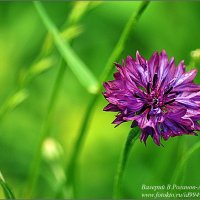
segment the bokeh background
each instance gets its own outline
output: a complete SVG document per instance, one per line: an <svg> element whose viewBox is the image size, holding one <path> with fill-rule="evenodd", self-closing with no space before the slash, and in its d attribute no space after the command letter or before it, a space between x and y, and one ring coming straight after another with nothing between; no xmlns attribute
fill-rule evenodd
<svg viewBox="0 0 200 200"><path fill-rule="evenodd" d="M43 44L46 40L47 31L31 2L0 2L0 9L0 170L18 198L23 197L23 192L26 187L28 175L34 155L38 146L40 136L53 86L58 72L59 61L61 56L54 46L51 54L54 61L46 69L39 72L26 84L26 88L13 99L9 99L22 85L24 74L36 63L42 48L48 48ZM139 21L131 33L125 46L123 53L117 61L119 62L128 55L134 56L137 49L148 59L154 51L165 49L170 57L174 55L177 65L183 58L187 65L194 63L191 59L191 51L200 48L200 2L173 2L151 2ZM68 160L82 120L91 96L67 66L52 117L50 129L50 137L45 141L47 146L43 153L43 159L40 172L40 177L33 197L53 197L60 180L64 178L63 168L68 164ZM114 113L108 113L101 111L107 103L103 97L99 97L80 156L77 178L77 198L111 198L114 178L122 148L130 128L130 123L126 123L116 128L111 123L114 118ZM78 23L79 27L75 31L71 45L74 50L98 79L111 53L121 34L125 25L132 13L137 11L140 2L111 2L90 2L84 14ZM128 161L123 182L122 193L124 198L140 198L142 192L141 188L142 184L151 185L162 185L170 182L175 168L184 152L191 148L200 138L191 136L174 138L162 142L165 147L158 147L153 143L151 138L148 139L147 146L137 141ZM60 29L68 18L76 3L72 2L43 2L44 6L55 25ZM197 153L190 158L185 171L185 178L183 183L187 185L198 185L200 180L199 173L199 166L200 158ZM3 191L0 190L0 198L4 198ZM200 82L197 76L196 81ZM195 68L200 68L197 64Z"/></svg>

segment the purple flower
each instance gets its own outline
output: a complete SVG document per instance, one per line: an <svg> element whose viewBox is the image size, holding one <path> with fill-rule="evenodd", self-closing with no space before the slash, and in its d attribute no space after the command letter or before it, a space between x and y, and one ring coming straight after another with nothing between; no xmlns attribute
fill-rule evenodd
<svg viewBox="0 0 200 200"><path fill-rule="evenodd" d="M116 118L113 122L117 126L122 123L128 121L133 121L131 127L138 126L141 128L142 132L140 138L146 145L146 141L149 135L153 138L155 144L160 145L160 140L162 137L165 141L170 137L179 136L185 134L197 135L194 131L200 130L200 126L197 121L200 120L200 86L192 82L197 73L196 68L186 73L184 62L183 60L176 67L174 58L169 59L164 49L161 53L155 52L149 60L147 60L140 55L138 51L136 54L136 61L130 56L127 57L126 61L121 64L115 63L117 71L114 75L115 79L104 83L105 91L103 94L106 99L109 103L104 109L104 111L109 111L118 112Z"/></svg>

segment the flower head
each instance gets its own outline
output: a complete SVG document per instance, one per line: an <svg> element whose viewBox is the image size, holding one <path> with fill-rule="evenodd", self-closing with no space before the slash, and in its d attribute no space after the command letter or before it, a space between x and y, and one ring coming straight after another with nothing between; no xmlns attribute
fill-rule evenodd
<svg viewBox="0 0 200 200"><path fill-rule="evenodd" d="M131 126L133 127L138 125L142 131L140 138L146 145L146 141L149 135L153 138L155 144L160 145L160 140L162 137L165 141L170 137L179 136L185 134L197 135L194 131L200 130L200 126L197 121L200 120L200 86L192 82L197 73L196 68L186 73L184 62L183 60L176 67L174 58L169 59L164 49L161 53L155 52L149 60L147 60L140 55L138 51L136 54L136 59L134 59L130 56L127 57L126 61L121 64L115 63L117 71L114 75L115 79L104 83L105 91L103 94L106 99L109 103L104 109L104 111L109 111L118 112L113 123L117 125L127 121L133 121Z"/></svg>

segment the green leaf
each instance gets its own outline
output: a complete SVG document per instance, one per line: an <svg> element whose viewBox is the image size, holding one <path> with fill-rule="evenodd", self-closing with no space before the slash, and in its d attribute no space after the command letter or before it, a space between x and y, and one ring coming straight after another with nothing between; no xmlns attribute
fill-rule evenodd
<svg viewBox="0 0 200 200"><path fill-rule="evenodd" d="M0 171L0 184L3 190L4 194L7 200L8 199L15 199L15 197L13 193L8 185L3 177L2 173Z"/></svg>
<svg viewBox="0 0 200 200"><path fill-rule="evenodd" d="M42 3L38 1L34 1L36 2L33 2L36 8L38 13L40 16L44 24L48 30L52 35L56 46L58 50L75 75L83 86L90 92L93 93L97 93L98 83L96 79L91 72L84 63L73 50L70 46L68 42L65 42L63 38L61 37L59 32L55 25L51 21L42 5Z"/></svg>

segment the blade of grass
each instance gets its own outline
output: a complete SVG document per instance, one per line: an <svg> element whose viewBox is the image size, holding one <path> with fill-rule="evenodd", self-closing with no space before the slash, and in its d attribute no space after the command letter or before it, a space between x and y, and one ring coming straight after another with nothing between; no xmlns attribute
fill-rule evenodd
<svg viewBox="0 0 200 200"><path fill-rule="evenodd" d="M96 93L98 85L98 83L95 77L94 76L84 63L73 50L68 43L69 42L64 42L64 41L55 25L52 22L46 12L41 2L37 1L33 1L34 5L38 13L47 29L52 35L56 46L61 55L68 65L77 78L84 87L91 93Z"/></svg>
<svg viewBox="0 0 200 200"><path fill-rule="evenodd" d="M77 1L79 2L74 2L74 6L71 10L66 20L62 26L61 29L62 29L61 33L61 37L65 40L69 41L69 39L71 40L79 35L83 30L82 26L79 25L79 22L83 17L89 10L93 9L101 4L103 2L83 2ZM45 41L41 49L41 51L40 55L46 55L50 53L52 49L53 45L53 39L51 35L51 34L48 33L46 37ZM65 34L68 32L70 32L70 34ZM83 8L79 8L82 6L83 6ZM71 16L74 15L73 17ZM81 13L80 11L81 9Z"/></svg>
<svg viewBox="0 0 200 200"><path fill-rule="evenodd" d="M82 26L78 25L71 25L70 27L63 29L60 33L61 37L63 38L64 42L67 41L71 40L75 38L80 35L83 31L84 28ZM53 51L55 46L54 43L52 35L49 33L47 33L46 38L45 36L44 42L41 48L40 53L38 56L38 58L50 55Z"/></svg>
<svg viewBox="0 0 200 200"><path fill-rule="evenodd" d="M142 14L145 10L149 3L148 1L144 1L146 2L142 2L137 12L132 15L131 16L123 31L119 40L109 58L100 79L100 82L98 86L98 92L92 96L86 111L79 131L78 134L77 140L76 140L72 150L71 156L69 160L69 165L67 166L65 171L67 179L67 180L66 184L65 182L66 188L71 186L69 185L74 185L74 179L77 165L78 157L80 156L80 152L83 145L90 122L92 115L94 111L97 100L101 93L102 87L102 82L106 80L110 75L113 69L113 62L120 56L122 52L128 37L132 30L135 26ZM60 196L62 192L61 189L58 192L57 196Z"/></svg>
<svg viewBox="0 0 200 200"><path fill-rule="evenodd" d="M2 188L6 199L15 199L15 195L14 194L8 185L3 177L2 173L0 171L0 184Z"/></svg>

